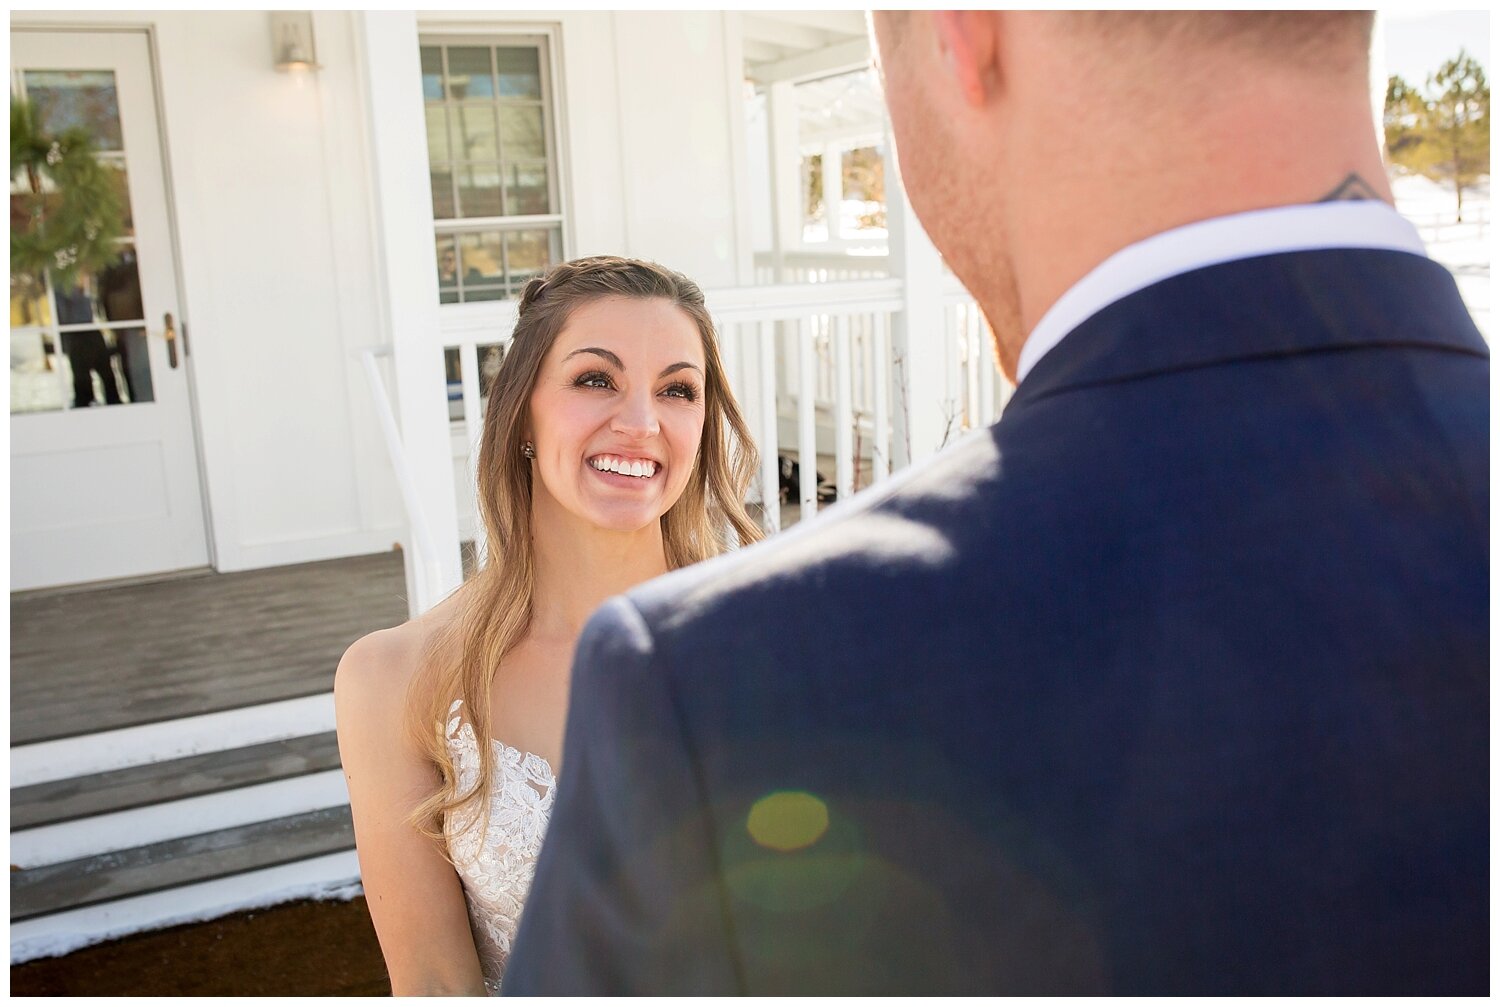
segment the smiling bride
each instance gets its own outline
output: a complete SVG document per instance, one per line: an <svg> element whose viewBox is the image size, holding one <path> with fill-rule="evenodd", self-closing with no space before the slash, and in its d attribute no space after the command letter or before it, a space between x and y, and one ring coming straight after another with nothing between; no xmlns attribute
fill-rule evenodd
<svg viewBox="0 0 1500 1007"><path fill-rule="evenodd" d="M488 534L489 562L450 598L403 626L370 634L352 645L339 664L335 686L339 746L348 786L365 893L395 994L497 993L544 835L561 761L572 653L582 626L600 602L643 581L725 551L730 528L741 545L762 537L742 505L756 453L725 376L712 320L696 283L656 264L613 257L590 257L560 265L525 286L511 346L490 390L478 465L479 511Z"/></svg>

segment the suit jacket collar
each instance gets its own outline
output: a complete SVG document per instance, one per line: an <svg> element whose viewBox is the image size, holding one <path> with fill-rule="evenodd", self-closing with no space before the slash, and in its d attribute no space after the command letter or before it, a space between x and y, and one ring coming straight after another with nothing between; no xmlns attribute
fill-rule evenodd
<svg viewBox="0 0 1500 1007"><path fill-rule="evenodd" d="M1425 249L1415 227L1388 205L1375 199L1272 207L1201 220L1170 229L1134 243L1108 257L1067 290L1040 319L1023 346L1018 363L1018 381L1023 381L1038 361L1087 318L1114 301L1173 276L1212 265L1283 252L1338 248L1382 248L1425 256Z"/></svg>
<svg viewBox="0 0 1500 1007"><path fill-rule="evenodd" d="M1448 270L1429 259L1399 251L1345 248L1273 254L1219 264L1176 275L1124 297L1092 315L1038 361L1014 394L1009 408L1065 390L1235 361L1368 346L1426 347L1488 357L1488 347L1471 320Z"/></svg>

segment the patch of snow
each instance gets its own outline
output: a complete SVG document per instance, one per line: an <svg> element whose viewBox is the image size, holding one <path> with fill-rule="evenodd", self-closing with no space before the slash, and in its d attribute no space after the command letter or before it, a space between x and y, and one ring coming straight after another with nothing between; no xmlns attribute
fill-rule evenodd
<svg viewBox="0 0 1500 1007"><path fill-rule="evenodd" d="M1490 186L1488 176L1464 193L1464 221L1458 223L1456 198L1451 186L1440 184L1420 175L1400 174L1390 179L1397 210L1416 226L1432 258L1445 266L1453 274L1461 295L1481 333L1488 341L1490 333L1492 239L1490 232Z"/></svg>

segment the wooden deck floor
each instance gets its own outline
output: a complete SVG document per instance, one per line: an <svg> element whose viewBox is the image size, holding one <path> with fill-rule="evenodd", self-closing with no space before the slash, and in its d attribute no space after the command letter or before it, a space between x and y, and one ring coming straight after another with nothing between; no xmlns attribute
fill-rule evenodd
<svg viewBox="0 0 1500 1007"><path fill-rule="evenodd" d="M144 583L83 590L25 592L11 596L11 738L15 745L328 692L341 652L362 634L405 621L407 610L401 554L391 553L229 574L208 573Z"/></svg>

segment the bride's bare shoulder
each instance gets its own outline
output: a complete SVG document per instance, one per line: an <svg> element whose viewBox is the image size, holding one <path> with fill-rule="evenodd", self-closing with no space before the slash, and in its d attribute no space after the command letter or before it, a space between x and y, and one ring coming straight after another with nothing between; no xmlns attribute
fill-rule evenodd
<svg viewBox="0 0 1500 1007"><path fill-rule="evenodd" d="M398 626L373 632L355 641L345 652L336 670L334 690L337 704L341 709L352 708L373 712L372 708L402 707L407 699L407 688L435 647L442 645L461 609L459 592L422 615Z"/></svg>

